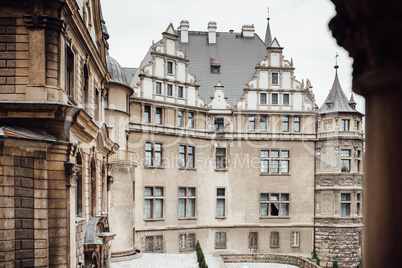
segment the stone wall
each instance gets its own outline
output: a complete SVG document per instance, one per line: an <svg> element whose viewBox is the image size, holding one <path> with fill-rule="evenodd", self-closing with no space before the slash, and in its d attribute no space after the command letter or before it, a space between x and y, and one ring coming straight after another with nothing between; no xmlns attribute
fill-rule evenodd
<svg viewBox="0 0 402 268"><path fill-rule="evenodd" d="M316 251L321 261L321 265L325 266L327 264L332 267L332 263L337 260L341 267L348 268L356 267L359 261L361 254L362 227L343 228L339 227L320 227L316 228L315 239Z"/></svg>
<svg viewBox="0 0 402 268"><path fill-rule="evenodd" d="M85 232L86 222L85 218L82 218L82 220L77 222L76 225L76 250L77 264L81 264L80 263L84 264L85 259L84 252L84 240Z"/></svg>
<svg viewBox="0 0 402 268"><path fill-rule="evenodd" d="M15 92L15 46L16 34L15 36L16 28L16 18L1 18L0 21L0 92L3 93L10 93L10 94Z"/></svg>

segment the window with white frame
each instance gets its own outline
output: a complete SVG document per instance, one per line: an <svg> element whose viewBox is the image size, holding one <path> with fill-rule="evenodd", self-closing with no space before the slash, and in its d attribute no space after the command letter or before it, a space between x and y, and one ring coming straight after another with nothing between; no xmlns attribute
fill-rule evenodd
<svg viewBox="0 0 402 268"><path fill-rule="evenodd" d="M218 249L225 249L226 247L226 232L216 232L215 235L215 248Z"/></svg>
<svg viewBox="0 0 402 268"><path fill-rule="evenodd" d="M287 193L261 193L260 198L260 216L263 217L275 217L282 216L284 217L289 216L289 194Z"/></svg>
<svg viewBox="0 0 402 268"><path fill-rule="evenodd" d="M178 86L178 98L183 98L183 86Z"/></svg>
<svg viewBox="0 0 402 268"><path fill-rule="evenodd" d="M156 107L155 110L155 123L158 124L162 124L162 108L160 107Z"/></svg>
<svg viewBox="0 0 402 268"><path fill-rule="evenodd" d="M300 132L300 117L296 116L293 118L294 122L294 132Z"/></svg>
<svg viewBox="0 0 402 268"><path fill-rule="evenodd" d="M188 112L188 128L194 128L194 112Z"/></svg>
<svg viewBox="0 0 402 268"><path fill-rule="evenodd" d="M173 74L173 62L169 61L167 63L167 73L169 74Z"/></svg>
<svg viewBox="0 0 402 268"><path fill-rule="evenodd" d="M225 188L217 188L217 203L216 213L217 217L223 217L226 215L225 212Z"/></svg>
<svg viewBox="0 0 402 268"><path fill-rule="evenodd" d="M183 127L184 125L184 112L182 111L178 111L178 127Z"/></svg>
<svg viewBox="0 0 402 268"><path fill-rule="evenodd" d="M191 251L195 250L195 243L196 245L195 238L195 234L193 233L188 233L184 234L179 234L179 250L180 252L187 251Z"/></svg>
<svg viewBox="0 0 402 268"><path fill-rule="evenodd" d="M149 253L162 253L163 251L163 236L161 235L157 235L153 236L146 236L145 239L145 248L144 252Z"/></svg>
<svg viewBox="0 0 402 268"><path fill-rule="evenodd" d="M341 152L341 172L350 172L351 170L351 150L349 149L342 149Z"/></svg>
<svg viewBox="0 0 402 268"><path fill-rule="evenodd" d="M163 217L163 209L164 191L163 187L145 187L144 195L145 197L145 219L162 219Z"/></svg>
<svg viewBox="0 0 402 268"><path fill-rule="evenodd" d="M194 146L180 145L179 148L179 167L182 168L194 168L195 166L195 157Z"/></svg>
<svg viewBox="0 0 402 268"><path fill-rule="evenodd" d="M155 91L156 94L162 94L162 83L160 82L156 82L156 86Z"/></svg>
<svg viewBox="0 0 402 268"><path fill-rule="evenodd" d="M349 193L341 193L341 216L347 217L350 216L351 200L351 194Z"/></svg>
<svg viewBox="0 0 402 268"><path fill-rule="evenodd" d="M288 150L262 150L261 153L261 164L260 169L261 173L278 174L288 174L290 169L290 151Z"/></svg>
<svg viewBox="0 0 402 268"><path fill-rule="evenodd" d="M271 100L271 104L275 104L274 105L278 104L278 93L272 93L271 98L272 96Z"/></svg>
<svg viewBox="0 0 402 268"><path fill-rule="evenodd" d="M292 231L291 234L291 246L292 248L299 247L300 247L300 232L296 231Z"/></svg>
<svg viewBox="0 0 402 268"><path fill-rule="evenodd" d="M150 123L151 121L151 106L147 105L145 105L144 108L144 122L146 123Z"/></svg>
<svg viewBox="0 0 402 268"><path fill-rule="evenodd" d="M226 148L216 148L216 169L226 169Z"/></svg>
<svg viewBox="0 0 402 268"><path fill-rule="evenodd" d="M270 237L270 247L273 248L279 248L280 244L279 243L279 232L278 232L274 231L276 232L271 232Z"/></svg>
<svg viewBox="0 0 402 268"><path fill-rule="evenodd" d="M156 143L146 142L145 147L145 165L148 166L162 166L162 144Z"/></svg>
<svg viewBox="0 0 402 268"><path fill-rule="evenodd" d="M272 73L271 77L272 75L272 84L278 84L278 73Z"/></svg>
<svg viewBox="0 0 402 268"><path fill-rule="evenodd" d="M267 104L267 93L260 93L260 104Z"/></svg>
<svg viewBox="0 0 402 268"><path fill-rule="evenodd" d="M222 117L218 117L214 119L215 127L216 132L223 132L224 130L224 118Z"/></svg>
<svg viewBox="0 0 402 268"><path fill-rule="evenodd" d="M249 248L252 249L257 249L258 247L258 232L249 232Z"/></svg>
<svg viewBox="0 0 402 268"><path fill-rule="evenodd" d="M169 96L173 96L173 85L171 84L167 84L167 91L166 95Z"/></svg>
<svg viewBox="0 0 402 268"><path fill-rule="evenodd" d="M342 119L342 131L349 131L350 121L349 119Z"/></svg>
<svg viewBox="0 0 402 268"><path fill-rule="evenodd" d="M283 104L285 105L289 105L290 103L290 101L289 94L283 94Z"/></svg>
<svg viewBox="0 0 402 268"><path fill-rule="evenodd" d="M195 209L196 193L196 189L193 187L179 187L179 218L194 218L195 216Z"/></svg>
<svg viewBox="0 0 402 268"><path fill-rule="evenodd" d="M266 131L267 129L267 116L265 115L260 115L260 131Z"/></svg>
<svg viewBox="0 0 402 268"><path fill-rule="evenodd" d="M249 131L254 131L255 129L255 116L253 115L251 116L249 116L249 124L248 129L249 127Z"/></svg>
<svg viewBox="0 0 402 268"><path fill-rule="evenodd" d="M283 132L289 132L289 116L283 116Z"/></svg>

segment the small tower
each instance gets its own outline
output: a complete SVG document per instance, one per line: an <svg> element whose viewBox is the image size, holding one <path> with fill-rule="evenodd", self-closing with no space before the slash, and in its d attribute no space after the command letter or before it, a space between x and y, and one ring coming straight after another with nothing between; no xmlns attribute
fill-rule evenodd
<svg viewBox="0 0 402 268"><path fill-rule="evenodd" d="M331 89L324 103L318 111L316 154L315 197L315 242L317 253L321 261L321 265L331 265L336 259L342 267L356 267L361 256L362 243L363 211L362 204L363 192L363 140L362 119L364 115L356 110L356 104L352 96L349 102L341 87L337 73L338 65L335 65L335 78Z"/></svg>

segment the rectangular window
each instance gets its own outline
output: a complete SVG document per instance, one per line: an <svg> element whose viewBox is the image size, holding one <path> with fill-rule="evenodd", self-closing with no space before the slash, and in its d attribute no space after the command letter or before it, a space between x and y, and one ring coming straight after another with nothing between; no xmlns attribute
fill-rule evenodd
<svg viewBox="0 0 402 268"><path fill-rule="evenodd" d="M342 149L341 152L341 172L350 172L351 170L351 150L346 149Z"/></svg>
<svg viewBox="0 0 402 268"><path fill-rule="evenodd" d="M289 94L283 94L283 104L285 105L289 105L290 103Z"/></svg>
<svg viewBox="0 0 402 268"><path fill-rule="evenodd" d="M261 157L260 172L263 173L268 173L269 171L269 151L267 150L262 150L261 153Z"/></svg>
<svg viewBox="0 0 402 268"><path fill-rule="evenodd" d="M105 89L104 99L103 103L104 105L104 109L107 109L108 107L108 102L109 104L108 97L108 91L109 90ZM127 106L128 108L128 105Z"/></svg>
<svg viewBox="0 0 402 268"><path fill-rule="evenodd" d="M191 251L195 250L195 235L194 233L190 233L188 234L179 234L179 250L180 252L187 251Z"/></svg>
<svg viewBox="0 0 402 268"><path fill-rule="evenodd" d="M226 169L226 148L216 148L216 169Z"/></svg>
<svg viewBox="0 0 402 268"><path fill-rule="evenodd" d="M257 249L258 247L258 232L250 232L249 235L249 248L252 249Z"/></svg>
<svg viewBox="0 0 402 268"><path fill-rule="evenodd" d="M270 239L270 247L273 248L279 248L279 232L271 232Z"/></svg>
<svg viewBox="0 0 402 268"><path fill-rule="evenodd" d="M220 66L211 66L211 73L220 73Z"/></svg>
<svg viewBox="0 0 402 268"><path fill-rule="evenodd" d="M156 94L162 94L162 86L161 82L156 82Z"/></svg>
<svg viewBox="0 0 402 268"><path fill-rule="evenodd" d="M273 216L271 217L284 216L289 216L289 194L285 193L280 194L276 193L262 193L260 196L260 216L263 217L268 217Z"/></svg>
<svg viewBox="0 0 402 268"><path fill-rule="evenodd" d="M145 194L145 219L162 219L163 217L163 207L164 191L163 187L145 187L144 196Z"/></svg>
<svg viewBox="0 0 402 268"><path fill-rule="evenodd" d="M182 111L178 111L178 127L183 127L184 125L184 117L183 119L184 115L184 112Z"/></svg>
<svg viewBox="0 0 402 268"><path fill-rule="evenodd" d="M249 131L254 131L255 129L255 116L249 116Z"/></svg>
<svg viewBox="0 0 402 268"><path fill-rule="evenodd" d="M260 115L260 130L262 131L266 131L267 129L267 116L265 115Z"/></svg>
<svg viewBox="0 0 402 268"><path fill-rule="evenodd" d="M171 84L167 84L167 96L173 96L173 85Z"/></svg>
<svg viewBox="0 0 402 268"><path fill-rule="evenodd" d="M145 105L144 108L144 121L145 123L149 123L151 122L150 118L151 120L151 106Z"/></svg>
<svg viewBox="0 0 402 268"><path fill-rule="evenodd" d="M278 104L278 93L272 93L272 98L271 103L274 104Z"/></svg>
<svg viewBox="0 0 402 268"><path fill-rule="evenodd" d="M183 87L182 86L178 86L178 98L183 98Z"/></svg>
<svg viewBox="0 0 402 268"><path fill-rule="evenodd" d="M162 124L162 108L160 107L156 107L156 114L155 123L158 124Z"/></svg>
<svg viewBox="0 0 402 268"><path fill-rule="evenodd" d="M260 104L267 104L267 93L260 93Z"/></svg>
<svg viewBox="0 0 402 268"><path fill-rule="evenodd" d="M66 49L66 91L67 95L71 96L73 92L74 78L74 55L70 48L68 46Z"/></svg>
<svg viewBox="0 0 402 268"><path fill-rule="evenodd" d="M195 166L195 158L194 147L192 146L180 145L179 148L179 167L182 168L194 168Z"/></svg>
<svg viewBox="0 0 402 268"><path fill-rule="evenodd" d="M351 120L346 119L342 119L342 131L349 131L350 121Z"/></svg>
<svg viewBox="0 0 402 268"><path fill-rule="evenodd" d="M194 128L194 112L189 112L188 115L188 128Z"/></svg>
<svg viewBox="0 0 402 268"><path fill-rule="evenodd" d="M162 144L146 142L145 147L145 165L148 166L162 166Z"/></svg>
<svg viewBox="0 0 402 268"><path fill-rule="evenodd" d="M223 132L224 130L224 118L220 117L219 118L215 118L215 120L214 120L216 132Z"/></svg>
<svg viewBox="0 0 402 268"><path fill-rule="evenodd" d="M216 232L215 235L215 248L218 249L225 249L226 247L226 232Z"/></svg>
<svg viewBox="0 0 402 268"><path fill-rule="evenodd" d="M294 117L294 132L300 132L300 117Z"/></svg>
<svg viewBox="0 0 402 268"><path fill-rule="evenodd" d="M359 193L357 193L357 215L361 215L361 194Z"/></svg>
<svg viewBox="0 0 402 268"><path fill-rule="evenodd" d="M216 212L217 217L224 217L225 215L225 188L217 188L217 207Z"/></svg>
<svg viewBox="0 0 402 268"><path fill-rule="evenodd" d="M145 239L145 252L148 253L162 253L163 251L163 236L161 235L157 235L155 236L146 236Z"/></svg>
<svg viewBox="0 0 402 268"><path fill-rule="evenodd" d="M272 84L278 84L278 73L272 73Z"/></svg>
<svg viewBox="0 0 402 268"><path fill-rule="evenodd" d="M342 193L341 196L341 216L350 216L351 198L351 194L347 193Z"/></svg>
<svg viewBox="0 0 402 268"><path fill-rule="evenodd" d="M173 74L173 62L169 61L167 63L167 73L169 74Z"/></svg>
<svg viewBox="0 0 402 268"><path fill-rule="evenodd" d="M300 247L300 232L294 231L292 232L291 233L291 247Z"/></svg>
<svg viewBox="0 0 402 268"><path fill-rule="evenodd" d="M195 188L188 187L180 187L179 190L179 218L194 218L195 216L195 206L196 192Z"/></svg>
<svg viewBox="0 0 402 268"><path fill-rule="evenodd" d="M283 116L283 132L289 132L289 117L287 116Z"/></svg>

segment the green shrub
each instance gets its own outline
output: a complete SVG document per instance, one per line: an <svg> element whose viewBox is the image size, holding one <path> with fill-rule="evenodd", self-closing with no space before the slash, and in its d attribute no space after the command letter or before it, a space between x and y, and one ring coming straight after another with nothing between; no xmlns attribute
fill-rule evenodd
<svg viewBox="0 0 402 268"><path fill-rule="evenodd" d="M198 240L197 241L195 248L197 259L197 263L198 261L199 268L208 268L208 265L207 267L206 262L204 254L200 244Z"/></svg>
<svg viewBox="0 0 402 268"><path fill-rule="evenodd" d="M333 264L333 267L331 268L339 268L338 262L336 259Z"/></svg>

